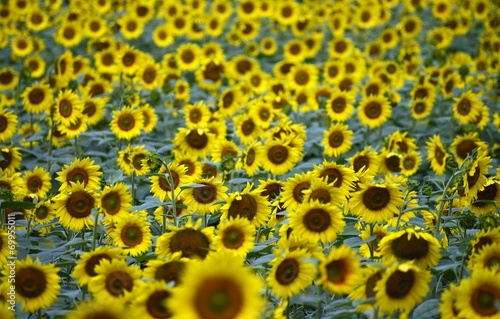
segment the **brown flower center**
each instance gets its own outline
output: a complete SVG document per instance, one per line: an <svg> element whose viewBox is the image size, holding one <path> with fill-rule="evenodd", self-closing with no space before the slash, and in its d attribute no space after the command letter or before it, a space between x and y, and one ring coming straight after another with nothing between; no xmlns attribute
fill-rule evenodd
<svg viewBox="0 0 500 319"><path fill-rule="evenodd" d="M174 282L174 285L180 283L180 277L185 268L185 262L177 261L169 261L158 267L155 273L155 280L163 280L167 283Z"/></svg>
<svg viewBox="0 0 500 319"><path fill-rule="evenodd" d="M102 253L104 254L96 254L91 256L87 261L84 268L87 275L91 277L97 276L97 274L95 271L95 266L99 265L99 263L103 260L107 260L111 261L112 259L109 255Z"/></svg>
<svg viewBox="0 0 500 319"><path fill-rule="evenodd" d="M149 314L154 318L160 318L158 319L169 318L173 316L166 306L166 301L171 295L170 291L164 290L158 290L149 295L146 301L146 309Z"/></svg>
<svg viewBox="0 0 500 319"><path fill-rule="evenodd" d="M77 191L72 193L66 201L65 207L70 216L74 218L81 219L88 217L91 213L91 211L94 206L94 199L91 195L84 191Z"/></svg>
<svg viewBox="0 0 500 319"><path fill-rule="evenodd" d="M105 286L107 291L112 295L116 297L123 295L124 290L131 291L133 287L133 278L126 272L117 270L119 271L114 271L107 275L105 279Z"/></svg>
<svg viewBox="0 0 500 319"><path fill-rule="evenodd" d="M382 114L382 106L379 102L375 101L370 101L364 108L364 112L366 116L370 119L378 119Z"/></svg>
<svg viewBox="0 0 500 319"><path fill-rule="evenodd" d="M242 194L240 200L233 200L228 210L228 216L233 218L238 217L242 217L246 218L251 221L257 213L257 203L253 196L248 194Z"/></svg>
<svg viewBox="0 0 500 319"><path fill-rule="evenodd" d="M270 147L267 153L268 160L272 163L276 165L278 165L282 164L288 159L289 155L288 150L285 146L281 145L275 145L271 147Z"/></svg>
<svg viewBox="0 0 500 319"><path fill-rule="evenodd" d="M317 233L321 233L327 230L332 224L331 216L328 212L320 208L316 208L310 210L304 215L302 220L305 226L309 231Z"/></svg>
<svg viewBox="0 0 500 319"><path fill-rule="evenodd" d="M186 136L185 140L189 146L195 149L200 150L204 149L207 145L208 143L208 139L207 135L203 132L202 134L199 134L197 130L191 130Z"/></svg>
<svg viewBox="0 0 500 319"><path fill-rule="evenodd" d="M383 209L387 206L390 201L390 194L387 188L374 186L370 186L363 194L362 199L364 206L373 211L378 211Z"/></svg>
<svg viewBox="0 0 500 319"><path fill-rule="evenodd" d="M224 231L223 235L222 240L225 247L231 249L237 249L243 245L245 238L244 233L237 227L229 227Z"/></svg>
<svg viewBox="0 0 500 319"><path fill-rule="evenodd" d="M204 204L208 204L214 202L217 197L217 190L216 186L208 183L200 183L205 185L206 186L198 187L193 189L193 196L195 200L199 203Z"/></svg>
<svg viewBox="0 0 500 319"><path fill-rule="evenodd" d="M196 311L200 318L211 319L229 319L239 317L243 306L243 296L242 287L241 287L231 279L222 277L220 278L208 278L200 285L194 298L195 307Z"/></svg>
<svg viewBox="0 0 500 319"><path fill-rule="evenodd" d="M415 276L414 272L410 270L411 271L403 272L398 270L391 274L388 279L385 286L386 292L389 297L393 299L402 299L406 297L411 291L414 285L415 281Z"/></svg>
<svg viewBox="0 0 500 319"><path fill-rule="evenodd" d="M348 273L348 267L347 262L343 259L339 259L341 260L335 260L331 262L326 265L327 275L328 281L329 281L335 284L342 284L346 279L346 277Z"/></svg>
<svg viewBox="0 0 500 319"><path fill-rule="evenodd" d="M341 131L334 131L329 135L328 139L330 147L335 148L341 147L344 141L344 137Z"/></svg>
<svg viewBox="0 0 500 319"><path fill-rule="evenodd" d="M171 238L169 247L171 252L181 251L183 257L191 258L196 255L204 259L207 253L208 255L210 242L208 238L204 233L199 230L194 229L190 228L187 228L176 231L175 233Z"/></svg>
<svg viewBox="0 0 500 319"><path fill-rule="evenodd" d="M408 240L408 234L405 232L404 234L392 241L391 246L393 252L396 257L408 260L418 260L427 256L429 251L429 242L421 236L417 238L417 235L411 235Z"/></svg>
<svg viewBox="0 0 500 319"><path fill-rule="evenodd" d="M141 229L138 225L126 225L122 230L120 235L121 239L126 246L130 247L134 247L140 244L143 240L143 233Z"/></svg>
<svg viewBox="0 0 500 319"><path fill-rule="evenodd" d="M36 298L40 296L46 291L47 287L47 279L45 273L39 269L35 267L29 266L30 267L23 268L17 271L15 275L16 291L19 294L23 297L29 299Z"/></svg>
<svg viewBox="0 0 500 319"><path fill-rule="evenodd" d="M294 258L286 258L281 262L277 268L275 275L275 279L279 284L284 286L289 285L295 281L299 274L300 269L298 261Z"/></svg>

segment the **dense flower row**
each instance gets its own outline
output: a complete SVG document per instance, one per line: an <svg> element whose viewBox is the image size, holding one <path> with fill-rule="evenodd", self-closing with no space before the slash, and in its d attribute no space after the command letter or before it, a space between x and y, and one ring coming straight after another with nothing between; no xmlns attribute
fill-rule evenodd
<svg viewBox="0 0 500 319"><path fill-rule="evenodd" d="M499 137L500 9L497 3L484 0L458 1L438 0L278 1L260 0L170 1L84 0L61 1L10 0L0 3L0 207L3 227L0 231L0 318L16 317L8 308L11 289L7 222L14 217L18 244L15 279L17 317L86 318L233 318L376 317L419 318L424 314L444 318L493 318L499 315L500 202Z"/></svg>

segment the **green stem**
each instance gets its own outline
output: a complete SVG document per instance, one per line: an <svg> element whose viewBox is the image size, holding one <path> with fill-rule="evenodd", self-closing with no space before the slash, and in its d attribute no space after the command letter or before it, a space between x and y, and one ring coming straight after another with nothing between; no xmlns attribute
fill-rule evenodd
<svg viewBox="0 0 500 319"><path fill-rule="evenodd" d="M93 227L92 236L92 251L94 251L96 246L96 239L98 223L99 216L99 212L96 212L96 214Z"/></svg>
<svg viewBox="0 0 500 319"><path fill-rule="evenodd" d="M131 175L131 190L132 202L134 206L135 204L136 199L135 182L135 172L132 172Z"/></svg>
<svg viewBox="0 0 500 319"><path fill-rule="evenodd" d="M316 319L320 319L322 315L322 300L323 290L321 285L318 285L318 303L316 309Z"/></svg>
<svg viewBox="0 0 500 319"><path fill-rule="evenodd" d="M406 207L406 203L408 196L410 192L408 189L405 194L404 201L405 205L399 209L399 210L398 218L396 223L395 230L393 231L398 231L402 214L403 214L403 207Z"/></svg>
<svg viewBox="0 0 500 319"><path fill-rule="evenodd" d="M53 144L53 136L54 128L53 113L51 113L50 121L49 138L48 152L47 167L47 172L51 173L50 172L52 163L51 163Z"/></svg>

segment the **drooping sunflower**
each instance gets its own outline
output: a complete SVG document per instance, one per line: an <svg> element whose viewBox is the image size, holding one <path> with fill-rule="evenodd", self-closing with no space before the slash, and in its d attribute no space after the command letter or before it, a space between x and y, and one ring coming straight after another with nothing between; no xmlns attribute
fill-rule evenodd
<svg viewBox="0 0 500 319"><path fill-rule="evenodd" d="M376 128L384 124L391 115L392 113L391 106L388 101L384 96L371 96L367 97L364 97L358 107L358 117L362 124L370 127L371 129Z"/></svg>
<svg viewBox="0 0 500 319"><path fill-rule="evenodd" d="M129 140L133 138L141 135L141 130L144 126L144 122L143 115L138 108L136 108L129 106L124 106L121 110L113 111L112 120L110 124L111 131L120 139L125 139Z"/></svg>
<svg viewBox="0 0 500 319"><path fill-rule="evenodd" d="M244 258L252 249L254 247L255 237L255 227L248 218L238 216L236 217L230 217L226 219L223 219L216 232L213 243L213 249L216 251L226 250L234 253L239 256Z"/></svg>
<svg viewBox="0 0 500 319"><path fill-rule="evenodd" d="M199 258L204 259L208 254L212 244L214 235L214 227L207 227L200 230L201 223L201 219L194 223L191 218L190 218L182 228L173 226L168 226L168 232L158 237L155 253L161 258L168 257L177 252L182 252L182 257L192 258Z"/></svg>
<svg viewBox="0 0 500 319"><path fill-rule="evenodd" d="M352 196L349 200L350 209L353 214L361 218L368 223L376 222L381 223L392 218L394 214L398 214L400 208L404 203L403 195L397 184L387 182L384 184L359 184L360 190L352 193Z"/></svg>
<svg viewBox="0 0 500 319"><path fill-rule="evenodd" d="M291 170L298 163L302 157L302 153L301 149L294 147L293 143L297 142L298 139L284 137L280 139L268 139L264 144L264 153L262 165L264 169L275 175L279 175L284 174Z"/></svg>
<svg viewBox="0 0 500 319"><path fill-rule="evenodd" d="M325 155L329 156L338 157L343 154L349 151L352 145L352 141L354 138L353 131L349 130L347 125L342 125L341 123L337 123L331 126L327 131L325 131L322 143L324 146L324 151Z"/></svg>
<svg viewBox="0 0 500 319"><path fill-rule="evenodd" d="M152 244L152 237L150 227L150 223L145 220L145 211L138 212L134 211L127 215L127 216L120 219L116 222L110 234L114 245L123 248L123 251L134 257L143 253L147 252Z"/></svg>
<svg viewBox="0 0 500 319"><path fill-rule="evenodd" d="M463 193L469 201L476 199L478 192L484 189L486 183L488 179L487 177L488 171L491 167L492 158L486 155L487 153L481 150L480 153L472 164L466 175L463 179L463 186L464 188Z"/></svg>
<svg viewBox="0 0 500 319"><path fill-rule="evenodd" d="M48 110L53 100L52 90L50 88L48 84L41 83L37 83L25 89L22 94L23 100L23 106L25 110L31 113L41 113Z"/></svg>
<svg viewBox="0 0 500 319"><path fill-rule="evenodd" d="M65 164L63 168L57 173L58 177L55 177L57 181L61 182L60 191L62 191L66 189L75 183L81 183L85 188L92 189L100 189L100 179L102 174L101 167L88 157L87 157L83 159L75 158L73 162L69 165Z"/></svg>
<svg viewBox="0 0 500 319"><path fill-rule="evenodd" d="M157 175L152 175L150 178L152 184L151 187L151 193L161 201L165 201L165 199L172 199L172 189L176 198L178 196L181 190L181 186L188 183L191 179L189 175L186 174L187 167L177 162L171 162L167 164L168 168L163 165L159 170ZM161 176L162 173L165 176Z"/></svg>
<svg viewBox="0 0 500 319"><path fill-rule="evenodd" d="M79 260L76 265L72 273L73 277L77 279L79 285L83 286L88 284L92 278L96 276L95 267L103 260L111 260L115 259L124 260L125 256L120 248L112 248L108 246L98 246L94 251L90 252L86 252L81 255Z"/></svg>
<svg viewBox="0 0 500 319"><path fill-rule="evenodd" d="M498 270L480 269L482 270L472 272L471 277L467 279L462 279L458 287L457 298L455 305L460 318L497 318L500 312L496 305L500 302L500 278L498 275Z"/></svg>
<svg viewBox="0 0 500 319"><path fill-rule="evenodd" d="M269 218L271 211L267 201L265 197L261 195L259 190L255 189L252 190L253 184L247 183L246 187L240 192L232 193L230 194L226 204L221 207L222 213L221 219L228 219L240 217L248 219L256 229L264 225Z"/></svg>
<svg viewBox="0 0 500 319"><path fill-rule="evenodd" d="M423 301L429 291L429 284L432 278L430 271L422 269L408 262L401 264L396 264L386 269L381 279L375 284L375 303L383 313L392 314L397 311L408 312L414 308L419 303Z"/></svg>
<svg viewBox="0 0 500 319"><path fill-rule="evenodd" d="M182 152L186 154L200 158L205 158L209 153L209 148L213 143L214 139L214 135L207 131L206 129L200 128L190 130L186 128L181 127L176 134L173 141L174 146Z"/></svg>
<svg viewBox="0 0 500 319"><path fill-rule="evenodd" d="M351 293L355 286L359 281L361 275L360 272L360 261L355 252L356 251L345 245L338 247L333 247L327 256L326 256L320 260L319 271L320 276L317 282L334 294L347 294Z"/></svg>
<svg viewBox="0 0 500 319"><path fill-rule="evenodd" d="M317 275L317 267L305 259L311 258L311 255L304 249L296 249L292 251L286 250L280 255L275 257L269 264L271 267L266 281L272 292L279 298L288 298L299 293L309 286L316 277Z"/></svg>
<svg viewBox="0 0 500 319"><path fill-rule="evenodd" d="M130 293L133 289L135 287L139 286L141 271L137 266L131 265L127 265L127 262L123 259L114 258L110 260L103 258L94 268L96 275L91 278L88 284L88 288L94 297L95 300L114 300L123 298L125 294Z"/></svg>
<svg viewBox="0 0 500 319"><path fill-rule="evenodd" d="M15 113L6 111L2 108L1 110L0 108L0 142L4 142L11 139L13 135L17 132L18 119L16 114Z"/></svg>
<svg viewBox="0 0 500 319"><path fill-rule="evenodd" d="M172 295L167 301L167 306L173 313L172 318L194 319L203 318L259 319L265 302L261 292L263 285L262 280L249 269L243 265L242 259L227 252L223 251L211 254L204 261L191 261L188 265L181 278L182 284L172 289Z"/></svg>
<svg viewBox="0 0 500 319"><path fill-rule="evenodd" d="M289 214L290 227L292 227L297 235L306 238L312 242L321 242L325 244L334 241L343 230L346 224L343 218L342 210L330 203L324 203L314 200L309 202L300 204L297 209Z"/></svg>
<svg viewBox="0 0 500 319"><path fill-rule="evenodd" d="M436 266L441 258L440 250L441 246L438 240L430 234L408 228L407 229L396 232L383 237L379 243L379 245L384 263L391 264L395 258L400 262L413 261L413 264L423 269Z"/></svg>
<svg viewBox="0 0 500 319"><path fill-rule="evenodd" d="M82 230L86 225L89 229L93 224L92 209L96 207L96 195L91 190L87 190L82 182L73 183L58 194L54 198L56 213L62 226L72 230Z"/></svg>
<svg viewBox="0 0 500 319"><path fill-rule="evenodd" d="M213 212L220 207L219 201L225 199L225 193L227 189L220 180L211 177L206 179L201 178L193 180L193 183L198 185L187 189L184 191L186 204L190 210L199 214L205 214Z"/></svg>
<svg viewBox="0 0 500 319"><path fill-rule="evenodd" d="M455 305L458 297L459 289L455 284L451 283L449 287L443 291L440 298L441 302L439 306L439 312L442 319L459 319L459 313Z"/></svg>
<svg viewBox="0 0 500 319"><path fill-rule="evenodd" d="M59 269L52 264L42 264L37 260L35 261L28 255L25 260L15 260L15 288L17 300L21 305L23 311L33 313L40 309L46 309L56 302L60 289L59 278L58 274ZM8 277L7 268L5 268L3 273L6 279Z"/></svg>
<svg viewBox="0 0 500 319"><path fill-rule="evenodd" d="M157 260L149 260L146 265L143 271L143 278L152 279L156 281L163 281L164 283L171 284L175 286L180 284L182 275L186 268L187 263L192 259L182 257L182 251L179 251L171 254L170 258Z"/></svg>
<svg viewBox="0 0 500 319"><path fill-rule="evenodd" d="M443 144L439 135L435 134L426 142L427 148L427 159L430 163L431 168L437 175L441 175L445 173L446 167L446 162L449 155L446 150Z"/></svg>
<svg viewBox="0 0 500 319"><path fill-rule="evenodd" d="M47 193L51 190L51 178L50 174L44 168L36 166L32 171L25 171L23 178L24 182L29 192L35 195L40 199L43 199Z"/></svg>
<svg viewBox="0 0 500 319"><path fill-rule="evenodd" d="M477 198L470 201L468 205L471 211L478 216L486 214L490 212L497 212L497 206L500 202L500 183L497 179L489 178L484 184L484 188L477 192Z"/></svg>

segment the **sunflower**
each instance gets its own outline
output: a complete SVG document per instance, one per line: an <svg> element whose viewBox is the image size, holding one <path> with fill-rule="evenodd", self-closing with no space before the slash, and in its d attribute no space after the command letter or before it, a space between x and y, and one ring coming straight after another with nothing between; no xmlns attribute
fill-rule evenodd
<svg viewBox="0 0 500 319"><path fill-rule="evenodd" d="M105 110L105 106L108 101L108 97L92 98L84 94L83 100L84 108L82 112L85 117L85 122L89 125L95 125L101 121L105 116L106 111Z"/></svg>
<svg viewBox="0 0 500 319"><path fill-rule="evenodd" d="M94 161L87 157L83 159L75 158L73 162L69 165L65 164L61 171L57 172L58 177L55 177L57 181L61 182L61 185L59 189L61 191L65 190L73 184L77 183L81 183L85 188L92 189L100 189L100 180L102 173L100 165L94 165Z"/></svg>
<svg viewBox="0 0 500 319"><path fill-rule="evenodd" d="M145 210L140 212L134 211L117 221L114 225L109 236L112 238L113 244L124 249L125 252L134 257L147 252L152 244L152 237L150 229L150 223L148 223L142 215L146 214Z"/></svg>
<svg viewBox="0 0 500 319"><path fill-rule="evenodd" d="M291 89L299 90L304 89L311 89L317 86L318 82L318 69L314 65L310 64L298 64L292 67L291 67L290 71L287 75L288 86L289 85Z"/></svg>
<svg viewBox="0 0 500 319"><path fill-rule="evenodd" d="M500 227L490 229L486 230L484 229L479 232L475 234L474 238L470 241L472 249L470 253L476 254L486 247L486 246L490 245L494 243L500 243Z"/></svg>
<svg viewBox="0 0 500 319"><path fill-rule="evenodd" d="M472 272L471 277L467 279L462 279L458 287L457 298L455 305L460 318L496 318L500 312L496 305L500 300L500 280L497 269L493 270L485 269L481 269L481 271L476 271Z"/></svg>
<svg viewBox="0 0 500 319"><path fill-rule="evenodd" d="M32 39L26 34L21 33L13 38L11 44L12 55L19 57L24 57L33 52L34 46Z"/></svg>
<svg viewBox="0 0 500 319"><path fill-rule="evenodd" d="M165 201L165 199L172 199L172 187L174 192L174 196L177 198L181 191L181 187L189 182L191 178L187 174L187 167L177 162L172 162L167 164L167 168L163 165L159 170L157 174L150 176L151 186L151 193L161 201Z"/></svg>
<svg viewBox="0 0 500 319"><path fill-rule="evenodd" d="M123 183L119 182L111 186L107 185L103 189L98 196L98 200L99 204L98 207L101 212L105 214L106 218L112 222L116 222L127 216L132 207L132 198L130 194L128 186Z"/></svg>
<svg viewBox="0 0 500 319"><path fill-rule="evenodd" d="M29 255L23 260L15 260L15 282L15 288L17 299L21 303L23 311L33 313L41 309L46 309L56 302L60 289L59 278L58 274L59 269L52 264L40 264L38 260L33 261ZM9 268L5 268L3 274L5 278L10 277L6 270Z"/></svg>
<svg viewBox="0 0 500 319"><path fill-rule="evenodd" d="M193 130L199 127L205 127L208 123L210 119L212 114L210 109L202 100L194 104L186 104L183 106L184 116L186 123L186 127L191 130Z"/></svg>
<svg viewBox="0 0 500 319"><path fill-rule="evenodd" d="M422 302L429 291L429 285L432 278L430 271L422 269L410 263L405 263L401 264L395 264L387 269L380 280L375 284L375 296L376 304L383 313L392 314L397 311L408 312L414 308L418 303Z"/></svg>
<svg viewBox="0 0 500 319"><path fill-rule="evenodd" d="M160 75L161 71L160 63L155 63L153 59L145 58L139 66L137 70L136 77L134 78L138 83L139 87L143 90L149 91L160 88L162 84Z"/></svg>
<svg viewBox="0 0 500 319"><path fill-rule="evenodd" d="M109 28L105 19L99 16L88 16L84 22L83 23L83 31L86 37L94 39L97 39L104 36L107 33L109 33Z"/></svg>
<svg viewBox="0 0 500 319"><path fill-rule="evenodd" d="M366 258L374 258L372 257L378 258L382 257L380 245L380 240L389 234L391 232L387 229L389 228L389 224L380 225L376 223L373 228L369 227L365 227L362 231L360 231L359 237L365 242L360 246L359 251L360 255ZM368 239L375 234L375 238L372 240ZM365 241L369 240L369 243Z"/></svg>
<svg viewBox="0 0 500 319"><path fill-rule="evenodd" d="M36 32L41 31L50 27L52 23L51 22L48 13L43 10L41 10L38 8L32 10L27 14L26 19L26 24L27 28L31 30Z"/></svg>
<svg viewBox="0 0 500 319"><path fill-rule="evenodd" d="M146 265L143 271L143 278L152 279L156 281L163 281L164 283L171 284L175 286L181 283L181 278L186 268L187 263L191 260L185 257L182 257L182 250L172 254L169 259L153 260L149 260Z"/></svg>
<svg viewBox="0 0 500 319"><path fill-rule="evenodd" d="M450 146L450 150L458 164L461 165L462 163L468 155L472 155L473 150L482 151L487 151L488 147L487 143L479 139L478 133L473 132L462 135L457 135Z"/></svg>
<svg viewBox="0 0 500 319"><path fill-rule="evenodd" d="M458 297L459 289L455 284L451 283L449 287L442 293L440 298L441 302L439 306L439 312L442 319L459 319L459 313L456 307L456 302Z"/></svg>
<svg viewBox="0 0 500 319"><path fill-rule="evenodd" d="M289 177L286 181L280 193L280 197L284 207L289 211L294 211L299 208L300 205L304 203L304 192L311 187L311 183L314 177L314 173L309 171L301 174L296 174L292 177Z"/></svg>
<svg viewBox="0 0 500 319"><path fill-rule="evenodd" d="M158 237L155 253L161 258L169 256L177 252L182 252L182 257L193 258L199 258L204 259L208 254L213 241L214 233L213 235L214 227L207 227L200 230L201 222L201 218L194 224L191 217L184 226L183 228L172 226L167 227L169 231Z"/></svg>
<svg viewBox="0 0 500 319"><path fill-rule="evenodd" d="M18 119L16 114L12 112L5 111L4 109L0 109L0 142L4 142L11 139L13 135L17 132Z"/></svg>
<svg viewBox="0 0 500 319"><path fill-rule="evenodd" d="M173 162L180 165L184 166L186 175L190 177L191 179L195 179L200 177L202 172L202 163L185 154L181 153L175 155L175 159Z"/></svg>
<svg viewBox="0 0 500 319"><path fill-rule="evenodd" d="M110 124L111 130L117 137L121 139L125 139L129 140L133 138L141 135L141 130L144 125L144 121L143 116L139 109L128 106L124 106L121 110L113 111L112 120Z"/></svg>
<svg viewBox="0 0 500 319"><path fill-rule="evenodd" d="M460 124L464 125L469 123L475 120L479 115L481 109L482 103L478 95L470 90L465 92L458 98L454 98L455 102L453 106L453 117L458 120Z"/></svg>
<svg viewBox="0 0 500 319"><path fill-rule="evenodd" d="M372 298L374 298L376 293L375 289L376 285L382 277L384 269L380 264L374 264L368 263L365 267L361 268L360 273L360 279L356 287L349 295L350 299L358 301L363 301ZM373 308L373 304L361 304L357 307L359 311L369 310Z"/></svg>
<svg viewBox="0 0 500 319"><path fill-rule="evenodd" d="M55 217L55 210L53 204L51 200L46 200L44 201L42 200L38 202L33 210L31 210L31 215L36 224L49 224Z"/></svg>
<svg viewBox="0 0 500 319"><path fill-rule="evenodd" d="M352 145L353 135L353 131L349 130L347 125L342 125L341 123L337 123L331 126L324 134L322 142L325 148L324 153L328 156L338 157L343 154L349 151Z"/></svg>
<svg viewBox="0 0 500 319"><path fill-rule="evenodd" d="M49 109L53 101L53 93L48 84L40 83L31 86L25 89L22 94L23 102L23 107L27 112L34 113L41 113Z"/></svg>
<svg viewBox="0 0 500 319"><path fill-rule="evenodd" d="M180 45L177 49L175 56L178 68L182 71L194 71L200 65L201 59L201 51L200 47L196 44L192 43L186 43Z"/></svg>
<svg viewBox="0 0 500 319"><path fill-rule="evenodd" d="M18 84L19 80L19 75L16 71L9 67L10 68L1 68L0 71L0 91L2 91L15 88Z"/></svg>
<svg viewBox="0 0 500 319"><path fill-rule="evenodd" d="M55 121L61 122L63 125L68 126L75 123L82 114L83 110L83 103L80 97L75 93L70 90L61 91L61 90L58 95L55 101L55 110L54 117Z"/></svg>
<svg viewBox="0 0 500 319"><path fill-rule="evenodd" d="M247 148L243 153L241 160L237 162L236 167L238 169L243 168L243 169L249 177L254 176L259 169L260 164L261 166L263 155L263 147L261 142L255 141L247 147Z"/></svg>
<svg viewBox="0 0 500 319"><path fill-rule="evenodd" d="M278 139L268 139L264 145L264 154L262 164L263 168L272 174L277 175L285 174L293 168L302 158L302 152L300 148L294 146L293 143L297 142L301 143L301 139L292 137L285 137Z"/></svg>
<svg viewBox="0 0 500 319"><path fill-rule="evenodd" d="M50 174L44 168L36 166L32 171L25 171L23 178L25 185L29 192L35 195L40 199L43 199L47 193L51 190L52 185L51 184L51 178Z"/></svg>
<svg viewBox="0 0 500 319"><path fill-rule="evenodd" d="M145 149L145 145L139 145L133 147L129 156L132 172L137 176L142 176L148 174L151 168L151 159L149 158L150 152Z"/></svg>
<svg viewBox="0 0 500 319"><path fill-rule="evenodd" d="M415 174L421 164L422 160L418 151L410 151L410 152L403 154L402 155L400 163L401 170L401 174L405 176L411 176Z"/></svg>
<svg viewBox="0 0 500 319"><path fill-rule="evenodd" d="M143 33L145 25L145 22L140 19L135 15L130 12L121 16L116 22L123 37L128 40L136 39L140 37Z"/></svg>
<svg viewBox="0 0 500 319"><path fill-rule="evenodd" d="M167 301L167 307L173 311L173 318L193 319L202 318L215 318L256 319L260 317L265 301L261 293L263 284L260 278L242 264L242 260L238 257L224 251L208 255L206 260L190 262L181 278L182 284L172 289L172 295Z"/></svg>
<svg viewBox="0 0 500 319"><path fill-rule="evenodd" d="M28 71L29 76L33 78L39 78L43 76L45 72L46 68L46 64L44 60L38 55L34 55L27 57L24 61L24 65Z"/></svg>
<svg viewBox="0 0 500 319"><path fill-rule="evenodd" d="M55 42L62 45L63 47L68 48L76 46L82 41L84 35L81 31L81 27L79 23L71 21L65 21L57 28L54 34L54 38Z"/></svg>
<svg viewBox="0 0 500 319"><path fill-rule="evenodd" d="M21 162L22 158L19 148L15 147L6 147L0 149L0 152L2 156L0 160L0 174L9 175L19 170L21 166Z"/></svg>
<svg viewBox="0 0 500 319"><path fill-rule="evenodd" d="M357 177L352 169L342 165L324 160L320 166L315 165L313 164L314 169L313 170L314 175L324 180L329 184L330 184L337 189L335 190L347 197L354 188L356 180L357 182Z"/></svg>
<svg viewBox="0 0 500 319"><path fill-rule="evenodd" d="M96 207L96 195L91 191L85 189L84 184L80 182L72 183L61 192L54 198L56 213L59 218L61 225L72 230L81 230L86 226L90 228L93 224L92 209Z"/></svg>
<svg viewBox="0 0 500 319"><path fill-rule="evenodd" d="M484 184L484 188L477 193L477 198L470 201L469 205L470 211L479 216L486 214L490 212L496 212L498 203L500 203L500 182L495 179L489 178Z"/></svg>
<svg viewBox="0 0 500 319"><path fill-rule="evenodd" d="M338 88L335 88L332 92L330 97L326 103L326 109L327 113L333 121L344 122L350 118L354 111L354 107L353 105L356 99L356 95L354 91L342 91Z"/></svg>
<svg viewBox="0 0 500 319"><path fill-rule="evenodd" d="M352 169L356 172L366 171L367 174L371 175L375 175L378 171L380 164L380 158L376 151L372 151L370 146L368 146L348 159Z"/></svg>
<svg viewBox="0 0 500 319"><path fill-rule="evenodd" d="M261 39L260 44L260 52L266 56L272 56L277 52L278 46L278 45L275 38L273 37L265 37Z"/></svg>
<svg viewBox="0 0 500 319"><path fill-rule="evenodd" d="M247 183L246 187L240 192L233 193L229 194L226 204L221 207L222 213L221 219L228 219L240 217L248 219L256 229L264 225L269 218L271 212L265 197L261 195L259 190L255 189L251 191L253 184Z"/></svg>
<svg viewBox="0 0 500 319"><path fill-rule="evenodd" d="M354 215L358 216L368 223L376 222L381 223L390 219L395 214L399 214L399 207L403 206L404 202L402 192L396 184L388 182L384 184L359 184L360 190L353 193L349 201L350 210Z"/></svg>
<svg viewBox="0 0 500 319"><path fill-rule="evenodd" d="M441 175L445 173L446 167L446 163L449 155L446 151L439 135L435 134L426 142L427 148L427 159L430 163L431 168L437 175Z"/></svg>
<svg viewBox="0 0 500 319"><path fill-rule="evenodd" d="M297 235L306 238L312 242L321 242L325 244L334 241L343 230L346 224L343 218L342 210L330 203L324 203L314 200L309 202L301 204L295 211L289 213L290 228L291 226Z"/></svg>
<svg viewBox="0 0 500 319"><path fill-rule="evenodd" d="M392 113L391 107L387 99L383 96L371 96L367 97L364 97L358 107L358 117L362 124L368 126L373 129L380 126L384 124L391 115Z"/></svg>
<svg viewBox="0 0 500 319"><path fill-rule="evenodd" d="M132 300L130 304L130 312L129 316L133 316L139 318L155 319L160 318L171 318L172 312L167 308L166 304L171 295L171 288L165 285L165 283L161 281L144 282L140 281L138 286L134 287L134 293L137 297Z"/></svg>
<svg viewBox="0 0 500 319"><path fill-rule="evenodd" d="M410 228L396 232L391 233L383 237L379 243L380 250L383 257L383 261L388 264L392 263L394 258L400 262L413 261L413 264L421 268L433 267L437 265L441 256L440 251L441 247L437 239L430 234L423 232L418 232Z"/></svg>
<svg viewBox="0 0 500 319"><path fill-rule="evenodd" d="M479 154L471 166L463 180L463 188L464 186L463 194L470 200L476 199L478 192L484 189L484 187L488 179L487 178L488 170L493 167L490 165L492 161L491 157L487 156L485 152L480 152Z"/></svg>
<svg viewBox="0 0 500 319"><path fill-rule="evenodd" d="M118 319L130 316L130 311L129 307L126 307L124 303L113 301L115 300L103 299L96 299L89 301L85 301L78 304L76 308L67 313L65 318L70 319L78 319L97 318Z"/></svg>
<svg viewBox="0 0 500 319"><path fill-rule="evenodd" d="M335 60L329 59L331 60L326 61L324 66L323 69L323 74L324 80L330 84L337 84L344 78L345 74L345 69L342 61L340 60ZM332 98L333 98L335 94L336 93L332 94ZM327 104L331 105L330 103ZM343 90L338 90L341 91Z"/></svg>
<svg viewBox="0 0 500 319"><path fill-rule="evenodd" d="M125 258L120 248L112 248L108 246L98 246L94 251L90 252L86 252L81 255L80 258L73 271L73 277L77 279L78 284L82 286L88 284L93 277L97 276L97 273L95 271L95 267L100 264L101 260L114 260L112 259L124 260Z"/></svg>
<svg viewBox="0 0 500 319"><path fill-rule="evenodd" d="M280 255L275 257L269 264L271 267L266 281L272 292L279 298L289 298L299 293L308 287L317 276L317 270L315 265L306 260L312 258L307 251L303 249L296 249L292 251L287 250Z"/></svg>
<svg viewBox="0 0 500 319"><path fill-rule="evenodd" d="M333 247L327 256L326 256L320 260L319 269L319 276L318 283L331 292L335 294L347 294L351 293L354 287L358 282L360 278L360 261L355 251L347 246L343 245L339 247Z"/></svg>
<svg viewBox="0 0 500 319"><path fill-rule="evenodd" d="M173 140L174 146L182 152L186 154L200 158L205 158L209 153L209 148L213 143L214 135L207 131L206 129L200 128L190 130L185 128L180 127Z"/></svg>
<svg viewBox="0 0 500 319"><path fill-rule="evenodd" d="M262 127L257 124L252 114L247 113L243 113L233 118L236 136L237 136L242 144L248 145L254 142L262 135L263 131Z"/></svg>
<svg viewBox="0 0 500 319"><path fill-rule="evenodd" d="M245 217L235 216L237 217L221 218L222 222L219 226L213 241L213 249L218 252L225 250L232 252L239 256L244 258L252 249L254 247L255 237L255 227L249 219Z"/></svg>
<svg viewBox="0 0 500 319"><path fill-rule="evenodd" d="M136 287L140 285L141 270L137 267L132 265L127 265L127 262L123 259L114 258L110 260L102 258L98 264L94 268L96 275L91 278L88 284L88 288L94 297L95 300L114 300L123 298L125 294L129 293Z"/></svg>

